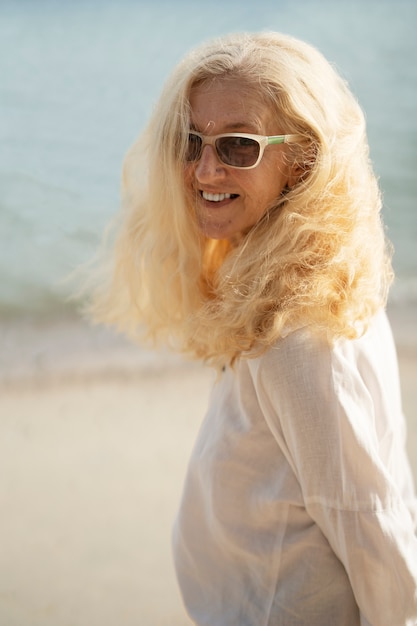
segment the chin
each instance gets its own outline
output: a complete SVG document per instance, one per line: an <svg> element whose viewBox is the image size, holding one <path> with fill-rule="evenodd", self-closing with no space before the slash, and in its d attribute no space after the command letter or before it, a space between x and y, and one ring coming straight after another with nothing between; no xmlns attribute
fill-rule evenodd
<svg viewBox="0 0 417 626"><path fill-rule="evenodd" d="M230 228L230 225L201 223L200 222L199 227L200 232L206 237L210 239L219 240L232 240L238 234L235 229Z"/></svg>

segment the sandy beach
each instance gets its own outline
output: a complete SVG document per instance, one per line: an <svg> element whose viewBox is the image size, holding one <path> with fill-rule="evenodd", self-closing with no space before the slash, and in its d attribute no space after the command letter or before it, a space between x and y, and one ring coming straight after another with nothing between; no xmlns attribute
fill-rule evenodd
<svg viewBox="0 0 417 626"><path fill-rule="evenodd" d="M170 535L189 453L205 409L213 374L199 365L187 363L172 355L148 353L101 329L90 329L76 321L37 325L26 322L2 325L2 348L0 364L1 413L0 426L0 555L0 624L6 626L185 626L189 625L178 592L171 559ZM417 346L409 337L414 315L403 318L397 314L393 323L399 353L404 405L409 427L408 447L416 479L417 471Z"/></svg>

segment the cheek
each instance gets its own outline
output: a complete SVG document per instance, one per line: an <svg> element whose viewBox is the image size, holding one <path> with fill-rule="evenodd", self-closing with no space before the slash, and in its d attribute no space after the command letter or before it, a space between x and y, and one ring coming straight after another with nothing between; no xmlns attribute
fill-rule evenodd
<svg viewBox="0 0 417 626"><path fill-rule="evenodd" d="M282 176L278 169L271 167L256 173L252 180L248 182L247 188L250 189L251 195L255 200L264 201L270 201L279 196L282 186Z"/></svg>
<svg viewBox="0 0 417 626"><path fill-rule="evenodd" d="M252 209L257 216L260 217L274 206L284 190L287 180L281 173L275 170L271 175L261 177L251 186L250 195L252 202Z"/></svg>

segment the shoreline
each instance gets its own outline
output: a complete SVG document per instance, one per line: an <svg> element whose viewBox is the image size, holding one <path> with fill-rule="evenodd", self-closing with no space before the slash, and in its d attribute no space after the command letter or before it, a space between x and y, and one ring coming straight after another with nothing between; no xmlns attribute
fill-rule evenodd
<svg viewBox="0 0 417 626"><path fill-rule="evenodd" d="M52 381L64 380L73 381L98 378L116 378L139 375L145 372L163 370L175 367L188 367L195 366L195 362L166 349L156 350L136 344L110 329L104 327L91 325L82 318L73 313L56 317L32 318L28 315L15 319L0 319L0 387L22 384L47 384L48 379ZM417 303L409 306L394 304L389 304L387 313L391 324L399 360L417 358Z"/></svg>
<svg viewBox="0 0 417 626"><path fill-rule="evenodd" d="M85 382L89 380L119 379L133 377L148 372L163 371L167 368L188 366L187 362L178 355L165 351L158 351L144 348L105 328L90 325L81 318L73 316L63 316L59 318L34 320L23 318L16 321L0 322L0 340L2 347L0 355L0 388L17 386L46 385L61 382Z"/></svg>

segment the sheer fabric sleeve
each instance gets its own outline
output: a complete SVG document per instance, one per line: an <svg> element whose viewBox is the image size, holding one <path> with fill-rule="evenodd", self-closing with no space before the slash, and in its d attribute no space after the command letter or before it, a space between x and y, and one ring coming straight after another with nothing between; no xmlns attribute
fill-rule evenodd
<svg viewBox="0 0 417 626"><path fill-rule="evenodd" d="M417 622L417 541L415 533L415 500L411 476L404 448L403 420L400 406L395 352L385 338L377 334L370 341L342 342L333 348L302 330L284 339L262 357L253 361L250 367L261 409L272 432L285 454L300 484L306 509L322 531L347 571L361 614L362 624L374 626L415 626ZM389 360L388 366L381 361L382 351Z"/></svg>

